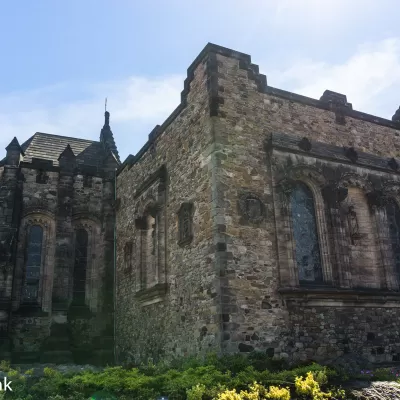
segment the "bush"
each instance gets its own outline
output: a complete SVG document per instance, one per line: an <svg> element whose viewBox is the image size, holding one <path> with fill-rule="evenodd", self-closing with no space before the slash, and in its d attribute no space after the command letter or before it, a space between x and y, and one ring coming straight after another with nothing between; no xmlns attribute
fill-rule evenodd
<svg viewBox="0 0 400 400"><path fill-rule="evenodd" d="M1 360L3 361L0 361L0 371L7 372L10 370L10 362L5 360Z"/></svg>
<svg viewBox="0 0 400 400"><path fill-rule="evenodd" d="M205 385L201 384L197 384L197 385L192 387L192 388L187 390L186 395L187 393L187 400L202 400L203 396L205 393L206 389Z"/></svg>
<svg viewBox="0 0 400 400"><path fill-rule="evenodd" d="M258 400L265 399L286 400L290 399L290 390L295 397L297 385L299 391L298 396L305 398L319 400L326 397L317 397L329 393L335 393L327 385L338 376L335 371L316 364L305 365L290 369L282 369L282 364L273 362L264 356L254 355L248 358L240 355L228 356L221 358L211 355L202 360L191 358L180 362L176 360L172 363L154 364L150 363L133 368L115 367L106 368L100 372L87 371L76 373L62 373L50 368L44 368L42 377L35 377L30 370L23 374L17 370L12 369L4 362L4 367L9 369L7 373L13 381L13 392L6 392L5 400L84 400L91 397L120 400L151 400L162 396L168 396L169 400L229 400L233 399L248 400Z"/></svg>
<svg viewBox="0 0 400 400"><path fill-rule="evenodd" d="M290 390L287 388L282 388L274 386L269 387L268 389L263 386L258 384L255 382L254 384L249 386L249 391L242 391L239 393L237 393L236 389L231 390L227 390L219 394L215 399L218 400L262 400L266 399L277 400L290 400Z"/></svg>

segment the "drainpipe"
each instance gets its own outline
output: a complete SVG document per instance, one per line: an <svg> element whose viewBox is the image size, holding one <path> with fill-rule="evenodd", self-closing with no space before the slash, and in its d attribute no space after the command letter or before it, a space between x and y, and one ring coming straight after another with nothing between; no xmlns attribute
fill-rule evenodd
<svg viewBox="0 0 400 400"><path fill-rule="evenodd" d="M114 293L113 294L113 323L114 333L113 331L114 337L114 360L115 364L118 364L116 346L116 286L117 288L116 281L116 224L117 212L114 207L114 260L113 271L114 275L113 284L114 288L113 289ZM117 170L115 170L114 175L114 204L116 204L117 196Z"/></svg>

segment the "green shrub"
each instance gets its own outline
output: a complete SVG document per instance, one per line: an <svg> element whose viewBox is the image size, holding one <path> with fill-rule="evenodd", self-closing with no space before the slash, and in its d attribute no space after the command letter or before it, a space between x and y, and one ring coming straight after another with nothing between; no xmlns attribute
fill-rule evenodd
<svg viewBox="0 0 400 400"><path fill-rule="evenodd" d="M338 376L335 371L317 364L303 365L299 367L290 369L282 369L278 363L274 364L271 359L261 355L254 355L247 357L236 355L219 358L214 355L208 355L205 359L191 358L184 360L176 360L171 363L150 363L132 368L120 367L109 367L99 372L86 371L77 373L69 373L63 374L51 368L45 368L43 377L36 377L29 374L23 375L20 371L9 368L9 364L3 363L9 369L7 373L13 381L13 392L6 393L5 400L86 400L95 394L99 398L126 400L151 400L163 395L168 396L169 400L210 400L215 399L223 393L230 393L234 392L245 399L256 399L252 385L257 382L261 391L261 386L265 388L265 396L276 396L264 398L285 398L287 391L282 389L289 386L293 392L296 377L306 377L308 373L312 373L314 381L325 391L329 391L329 383Z"/></svg>
<svg viewBox="0 0 400 400"><path fill-rule="evenodd" d="M202 400L204 393L205 395L206 390L206 386L202 384L196 384L198 385L194 386L186 391L187 396L187 400Z"/></svg>
<svg viewBox="0 0 400 400"><path fill-rule="evenodd" d="M7 372L10 370L10 362L5 360L1 360L3 361L0 361L0 371Z"/></svg>

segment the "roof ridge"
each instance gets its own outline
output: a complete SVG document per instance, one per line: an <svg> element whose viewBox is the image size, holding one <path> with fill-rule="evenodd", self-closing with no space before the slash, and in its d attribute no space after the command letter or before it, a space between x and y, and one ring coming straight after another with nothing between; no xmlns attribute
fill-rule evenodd
<svg viewBox="0 0 400 400"><path fill-rule="evenodd" d="M67 136L60 135L48 133L42 132L34 132L36 133L32 136L41 135L45 135L53 137L57 137L65 139L71 139L79 141L95 143L100 143L100 141L93 140L87 139L78 138Z"/></svg>

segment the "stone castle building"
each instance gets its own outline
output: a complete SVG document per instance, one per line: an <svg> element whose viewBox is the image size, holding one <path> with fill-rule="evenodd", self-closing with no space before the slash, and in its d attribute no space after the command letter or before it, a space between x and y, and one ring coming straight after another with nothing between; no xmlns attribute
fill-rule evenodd
<svg viewBox="0 0 400 400"><path fill-rule="evenodd" d="M375 362L400 361L400 172L400 110L389 120L355 111L344 95L326 90L319 101L271 87L247 54L208 44L188 69L180 104L161 126L155 126L143 148L121 164L110 128L108 112L99 143L38 133L21 146L15 138L7 148L7 155L1 164L0 211L1 265L1 317L2 351L15 359L68 360L108 360L114 347L116 362L145 361L211 352L226 353L259 351L294 361L335 359L346 354L359 354Z"/></svg>
<svg viewBox="0 0 400 400"><path fill-rule="evenodd" d="M221 353L261 351L273 356L297 360L309 359L320 360L334 359L348 353L358 353L376 362L400 360L400 202L400 110L389 120L355 111L344 95L327 90L316 100L271 87L247 54L208 44L188 69L180 104L167 120L151 132L147 143L135 156L131 156L118 168L116 231L117 251L116 274L116 343L119 360L171 357L215 351Z"/></svg>

